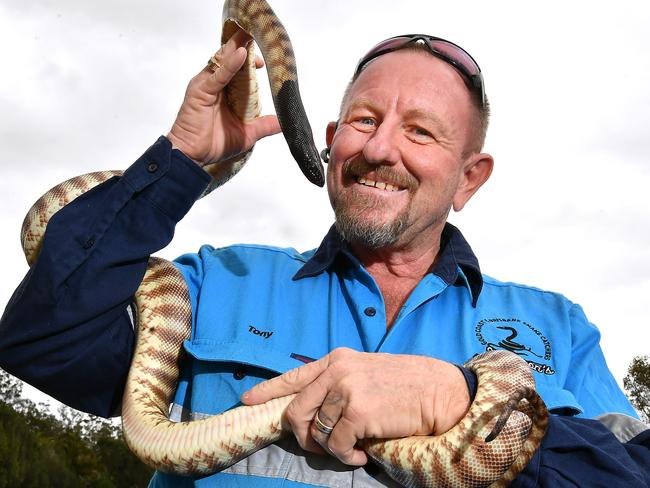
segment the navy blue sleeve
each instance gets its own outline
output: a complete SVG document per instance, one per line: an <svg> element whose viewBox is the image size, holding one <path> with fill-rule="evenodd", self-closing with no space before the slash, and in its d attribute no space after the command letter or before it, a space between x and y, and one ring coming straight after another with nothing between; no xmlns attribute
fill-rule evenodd
<svg viewBox="0 0 650 488"><path fill-rule="evenodd" d="M650 487L650 430L646 430L627 442L620 442L610 430L597 420L551 415L548 430L540 448L526 468L510 486L519 488L528 487L554 487L552 488L597 486L610 487Z"/></svg>
<svg viewBox="0 0 650 488"><path fill-rule="evenodd" d="M40 255L10 299L0 322L0 367L64 403L80 410L103 416L114 414L118 409L133 349L134 335L127 309L144 273L149 255L167 245L173 236L175 225L188 211L210 181L209 175L177 150L172 150L170 142L162 136L119 178L113 178L86 193L55 214L49 222Z"/></svg>

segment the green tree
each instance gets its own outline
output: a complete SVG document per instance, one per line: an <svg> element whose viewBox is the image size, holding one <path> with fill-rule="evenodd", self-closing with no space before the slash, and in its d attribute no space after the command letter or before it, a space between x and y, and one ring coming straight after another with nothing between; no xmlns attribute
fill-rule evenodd
<svg viewBox="0 0 650 488"><path fill-rule="evenodd" d="M127 447L122 432L121 428L105 424L93 432L93 443L98 457L105 468L114 486L127 488L146 487L153 473L153 470L144 465L139 459L135 457Z"/></svg>
<svg viewBox="0 0 650 488"><path fill-rule="evenodd" d="M650 423L650 356L638 356L633 359L628 368L628 373L624 379L624 386L627 392L628 396L642 418L646 423Z"/></svg>
<svg viewBox="0 0 650 488"><path fill-rule="evenodd" d="M37 405L28 399L22 398L22 383L0 369L0 488L49 488L89 488L125 488L146 486L153 470L144 465L130 452L123 439L120 427L111 421L79 412L68 407L61 407L57 416L51 414L46 404Z"/></svg>
<svg viewBox="0 0 650 488"><path fill-rule="evenodd" d="M23 384L19 380L0 369L0 403L11 405L15 405L21 399Z"/></svg>
<svg viewBox="0 0 650 488"><path fill-rule="evenodd" d="M23 414L18 412L5 403L0 403L0 488L8 488L21 487L25 488L70 487L84 486L79 481L71 464L58 448L56 436L44 435L33 427L33 423ZM44 425L48 422L44 416L38 421ZM54 417L50 417L51 421L55 422Z"/></svg>

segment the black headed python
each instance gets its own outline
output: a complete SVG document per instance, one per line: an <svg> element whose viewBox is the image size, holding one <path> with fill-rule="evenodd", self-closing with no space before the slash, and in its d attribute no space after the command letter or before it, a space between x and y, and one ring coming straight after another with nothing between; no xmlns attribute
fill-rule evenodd
<svg viewBox="0 0 650 488"><path fill-rule="evenodd" d="M178 381L180 352L183 342L190 336L191 308L184 280L173 264L158 258L151 258L144 278L135 296L138 312L138 334L136 347L123 398L122 415L124 434L131 449L142 461L161 471L189 475L205 475L225 468L288 433L281 416L294 395L273 400L263 405L240 407L200 421L175 423L168 420L169 405ZM467 414L454 428L439 436L422 436L391 440L367 439L360 446L398 482L411 487L456 487L505 486L526 466L545 434L548 413L543 402L534 390L534 379L525 361L510 352L494 351L474 358L466 365L478 375L478 393ZM295 62L289 38L281 23L264 0L225 0L222 44L240 27L256 40L265 59L277 113L292 154L309 180L323 186L323 173L298 91ZM50 190L30 209L20 233L29 265L36 261L47 222L56 211L85 191L120 172L114 171L89 174L71 179ZM227 97L235 113L244 121L259 115L253 48L250 47L246 63L227 88ZM205 168L214 176L210 190L226 181L239 170L251 151L237 160Z"/></svg>

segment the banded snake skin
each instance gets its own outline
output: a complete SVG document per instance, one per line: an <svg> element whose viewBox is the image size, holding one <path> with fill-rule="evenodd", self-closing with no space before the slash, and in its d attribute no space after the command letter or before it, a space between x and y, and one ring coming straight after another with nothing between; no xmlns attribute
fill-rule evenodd
<svg viewBox="0 0 650 488"><path fill-rule="evenodd" d="M137 342L123 397L122 418L124 435L130 448L143 462L160 471L186 475L206 475L228 467L257 450L290 433L283 420L283 411L295 395L279 398L257 406L242 406L203 420L175 423L168 419L169 407L178 381L183 342L190 337L192 312L187 288L181 274L171 262L151 256L143 280L135 295L137 310ZM452 487L507 486L526 465L541 442L547 428L548 414L544 403L535 391L533 376L526 362L515 354L505 351L492 351L472 358L466 365L478 376L478 392L466 416L448 432L439 436L420 436L394 440L368 439L361 442L361 447L398 482L409 487ZM238 26L250 33L259 45L267 63L274 101L285 137L290 141L291 152L310 181L323 186L323 175L317 153L298 93L293 53L289 39L281 23L264 0L225 0L222 44L226 41ZM36 262L48 220L61 208L88 190L112 177L120 176L122 171L104 171L75 177L56 186L43 195L27 213L21 231L21 241L29 266ZM243 121L259 115L253 51L249 48L248 61L229 86L227 96L233 108ZM241 159L205 169L214 177L207 193L232 177L250 156L250 150ZM283 80L292 81L283 93Z"/></svg>

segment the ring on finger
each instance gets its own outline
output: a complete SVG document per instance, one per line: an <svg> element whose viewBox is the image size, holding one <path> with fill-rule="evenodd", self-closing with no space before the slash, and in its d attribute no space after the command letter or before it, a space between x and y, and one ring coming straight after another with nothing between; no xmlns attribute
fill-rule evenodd
<svg viewBox="0 0 650 488"><path fill-rule="evenodd" d="M220 57L221 59L221 54L219 51L213 55L208 61L207 64L207 68L210 72L214 73L217 69L221 68L222 66L219 62Z"/></svg>
<svg viewBox="0 0 650 488"><path fill-rule="evenodd" d="M318 412L317 412L314 418L314 423L317 430L322 433L326 435L330 435L332 432L334 428L327 425L322 422L319 417Z"/></svg>

